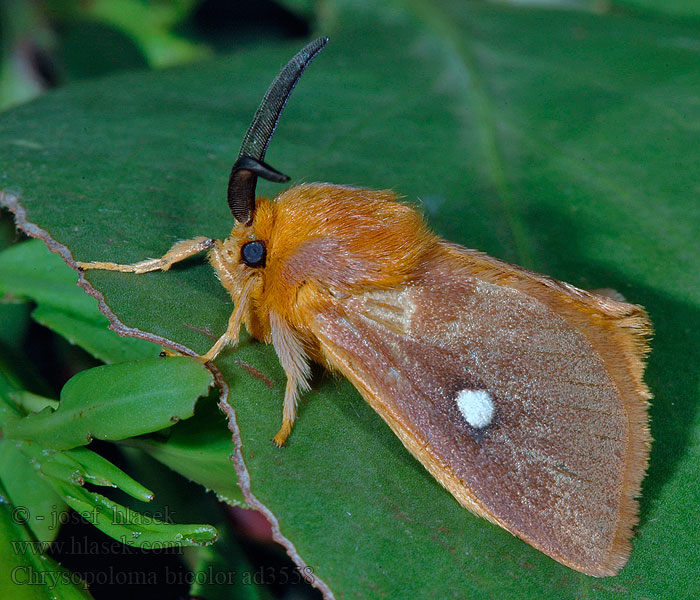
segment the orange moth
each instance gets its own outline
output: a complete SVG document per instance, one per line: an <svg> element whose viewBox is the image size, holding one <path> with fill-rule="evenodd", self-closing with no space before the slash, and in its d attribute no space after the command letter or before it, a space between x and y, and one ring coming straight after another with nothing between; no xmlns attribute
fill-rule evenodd
<svg viewBox="0 0 700 600"><path fill-rule="evenodd" d="M651 328L644 308L571 286L438 238L414 208L398 201L393 193L317 182L289 188L272 200L254 195L258 176L281 183L290 179L262 161L285 104L302 73L328 40L322 37L308 44L286 65L269 88L246 135L229 179L228 202L237 223L224 241L201 237L177 243L161 258L128 265L100 262L79 263L83 269L105 269L139 273L163 269L198 252L207 251L210 262L235 304L225 332L200 360L211 361L226 347L237 343L242 323L254 338L273 345L287 376L281 428L272 441L284 446L294 423L298 394L309 388L310 360L346 376L410 451L463 506L502 527L563 564L593 576L613 576L627 562L637 513L636 500L647 465L650 442L647 411L650 394L642 379Z"/></svg>

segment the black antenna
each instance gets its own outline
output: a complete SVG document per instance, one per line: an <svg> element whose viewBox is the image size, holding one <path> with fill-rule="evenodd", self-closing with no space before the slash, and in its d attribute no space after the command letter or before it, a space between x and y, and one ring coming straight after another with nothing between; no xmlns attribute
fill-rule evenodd
<svg viewBox="0 0 700 600"><path fill-rule="evenodd" d="M261 177L276 182L287 182L290 178L263 162L267 148L277 126L281 114L293 90L307 66L324 47L328 41L328 37L321 37L311 42L296 54L277 76L268 89L244 138L238 158L234 164L230 175L228 189L228 204L236 222L248 224L252 223L255 207L255 193L257 178Z"/></svg>

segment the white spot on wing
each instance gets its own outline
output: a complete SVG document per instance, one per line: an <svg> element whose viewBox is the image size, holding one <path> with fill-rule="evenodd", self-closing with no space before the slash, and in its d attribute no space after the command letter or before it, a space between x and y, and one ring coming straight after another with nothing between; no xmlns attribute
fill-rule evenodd
<svg viewBox="0 0 700 600"><path fill-rule="evenodd" d="M495 408L490 394L484 390L475 390L463 389L457 395L455 400L462 415L469 425L476 429L479 429L488 426L492 422Z"/></svg>

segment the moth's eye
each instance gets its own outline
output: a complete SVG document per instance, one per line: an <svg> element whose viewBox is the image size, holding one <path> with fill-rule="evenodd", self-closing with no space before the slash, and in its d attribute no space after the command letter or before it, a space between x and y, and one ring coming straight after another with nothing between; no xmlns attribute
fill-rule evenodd
<svg viewBox="0 0 700 600"><path fill-rule="evenodd" d="M255 239L254 241L248 242L243 245L241 249L241 261L250 267L265 267L266 249L264 242Z"/></svg>

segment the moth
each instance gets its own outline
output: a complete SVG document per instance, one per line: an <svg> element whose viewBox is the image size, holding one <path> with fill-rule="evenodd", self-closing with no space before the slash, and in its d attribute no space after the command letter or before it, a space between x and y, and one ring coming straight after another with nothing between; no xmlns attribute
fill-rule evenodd
<svg viewBox="0 0 700 600"><path fill-rule="evenodd" d="M228 345L237 345L242 324L255 339L272 344L287 375L281 427L272 441L282 447L292 431L299 393L309 389L310 360L347 377L423 466L466 508L500 526L566 566L596 577L614 575L627 561L638 510L636 500L647 465L650 442L648 408L650 394L642 379L651 328L644 308L571 286L441 239L429 229L417 209L398 201L394 193L318 182L291 187L273 199L255 196L257 178L286 183L290 178L264 162L265 153L286 102L308 64L328 42L321 37L304 47L284 68L270 86L246 134L228 182L228 204L236 222L229 237L223 241L202 237L177 243L160 258L128 265L106 262L81 262L80 268L140 273L161 270L203 251L235 304L225 332L200 360L210 362Z"/></svg>

